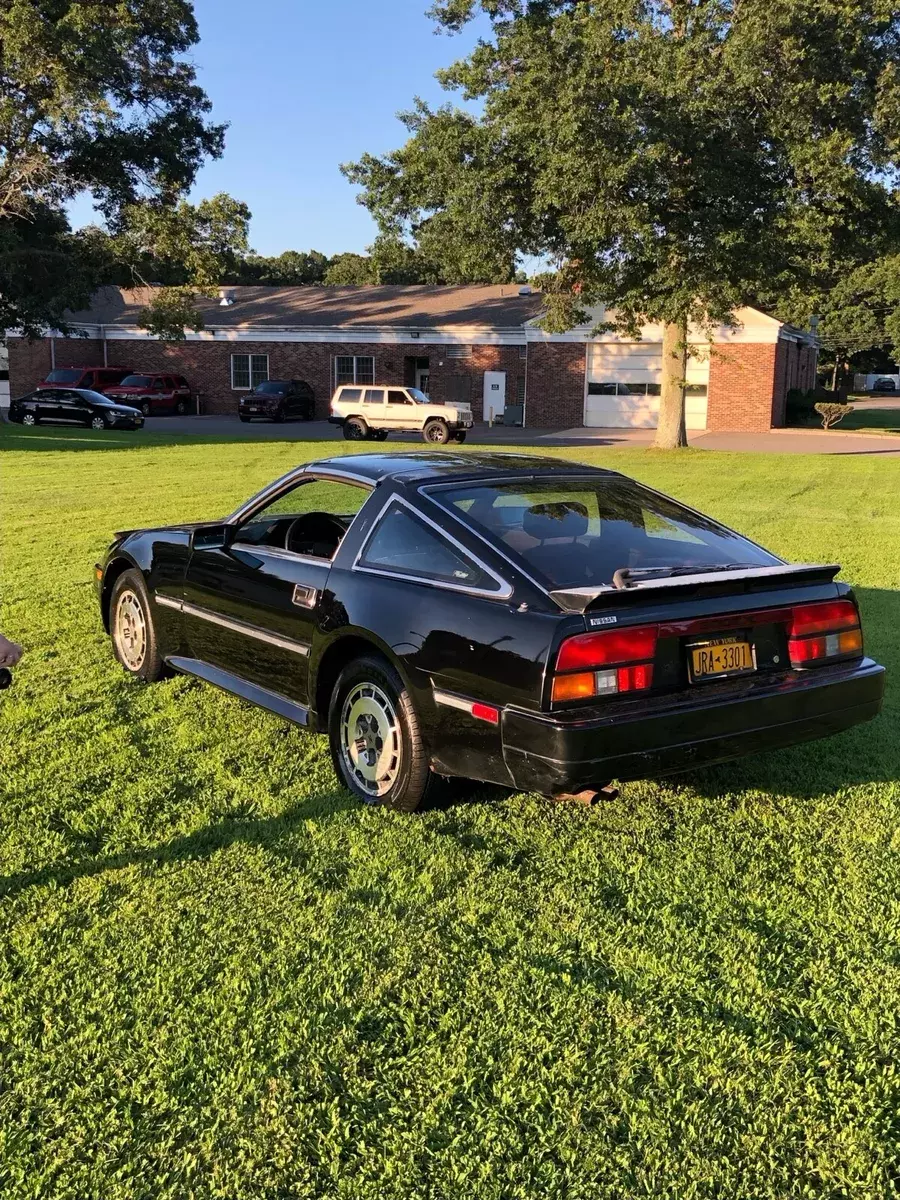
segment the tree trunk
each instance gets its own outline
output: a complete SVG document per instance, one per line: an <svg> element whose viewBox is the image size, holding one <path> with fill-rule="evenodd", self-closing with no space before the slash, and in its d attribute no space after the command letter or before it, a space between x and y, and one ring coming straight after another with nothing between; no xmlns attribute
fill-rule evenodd
<svg viewBox="0 0 900 1200"><path fill-rule="evenodd" d="M687 362L687 323L685 319L675 323L664 324L662 350L662 378L658 425L654 444L656 448L669 449L687 446L685 423L685 378Z"/></svg>

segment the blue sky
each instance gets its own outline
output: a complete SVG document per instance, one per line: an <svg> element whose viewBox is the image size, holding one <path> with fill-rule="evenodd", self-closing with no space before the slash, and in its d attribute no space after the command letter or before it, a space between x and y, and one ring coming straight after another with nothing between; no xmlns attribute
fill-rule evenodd
<svg viewBox="0 0 900 1200"><path fill-rule="evenodd" d="M436 103L451 97L438 86L433 72L468 52L478 37L473 25L454 37L438 32L426 14L430 0L210 0L194 0L202 41L193 51L200 82L212 101L214 119L229 123L223 158L200 169L192 200L224 191L246 202L252 211L251 246L261 254L276 254L286 249L317 249L329 254L349 250L360 252L374 239L375 227L366 210L355 202L355 191L339 172L339 163L354 160L365 151L381 153L401 145L405 132L395 113L412 106L414 95ZM77 226L95 219L87 198L72 207L72 223Z"/></svg>

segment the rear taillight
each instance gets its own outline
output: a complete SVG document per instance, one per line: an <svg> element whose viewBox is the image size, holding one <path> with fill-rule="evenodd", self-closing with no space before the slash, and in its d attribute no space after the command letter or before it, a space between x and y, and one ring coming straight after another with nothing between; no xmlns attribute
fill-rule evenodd
<svg viewBox="0 0 900 1200"><path fill-rule="evenodd" d="M565 640L558 653L551 693L553 703L587 699L649 689L652 685L654 657L658 638L658 627L654 625L596 633L576 635Z"/></svg>
<svg viewBox="0 0 900 1200"><path fill-rule="evenodd" d="M792 609L787 628L789 656L792 666L803 667L825 663L836 659L862 655L863 646L859 615L856 605L849 599L796 606Z"/></svg>

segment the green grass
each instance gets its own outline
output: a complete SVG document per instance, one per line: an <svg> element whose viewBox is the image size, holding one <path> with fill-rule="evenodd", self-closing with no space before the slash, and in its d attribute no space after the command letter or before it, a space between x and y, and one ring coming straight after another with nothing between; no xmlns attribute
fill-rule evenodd
<svg viewBox="0 0 900 1200"><path fill-rule="evenodd" d="M128 681L113 660L96 612L90 570L115 528L219 515L289 466L334 446L6 430L2 460L3 630L28 647L13 689L0 696L0 1189L2 1199L297 1200L304 1198L673 1198L888 1197L900 1178L900 761L897 690L890 681L886 713L876 722L832 739L663 782L632 783L615 802L588 809L463 785L440 808L412 818L360 806L338 788L321 742L184 677L146 688ZM900 463L891 458L579 450L559 455L611 464L692 503L798 561L839 561L860 592L869 650L895 669L900 663Z"/></svg>
<svg viewBox="0 0 900 1200"><path fill-rule="evenodd" d="M855 410L842 419L836 429L851 432L881 433L900 434L900 409L888 409L880 410L869 408Z"/></svg>

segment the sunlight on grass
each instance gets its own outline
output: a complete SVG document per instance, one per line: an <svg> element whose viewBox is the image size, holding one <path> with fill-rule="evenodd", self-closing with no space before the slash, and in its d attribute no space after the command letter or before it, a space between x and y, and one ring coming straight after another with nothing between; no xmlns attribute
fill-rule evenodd
<svg viewBox="0 0 900 1200"><path fill-rule="evenodd" d="M892 674L883 718L837 738L660 783L629 784L617 800L589 810L462 784L437 809L412 818L360 806L338 787L323 742L186 677L145 688L132 683L115 664L99 622L91 572L114 530L219 516L299 461L345 451L343 444L193 439L150 434L122 445L69 434L2 429L3 629L28 649L12 689L0 696L0 1197L120 1200L468 1197L593 1199L890 1195L898 1172L900 1014L900 738ZM860 593L868 650L894 670L900 660L900 463L891 458L680 454L578 448L544 453L612 466L691 503L792 560L839 562Z"/></svg>

